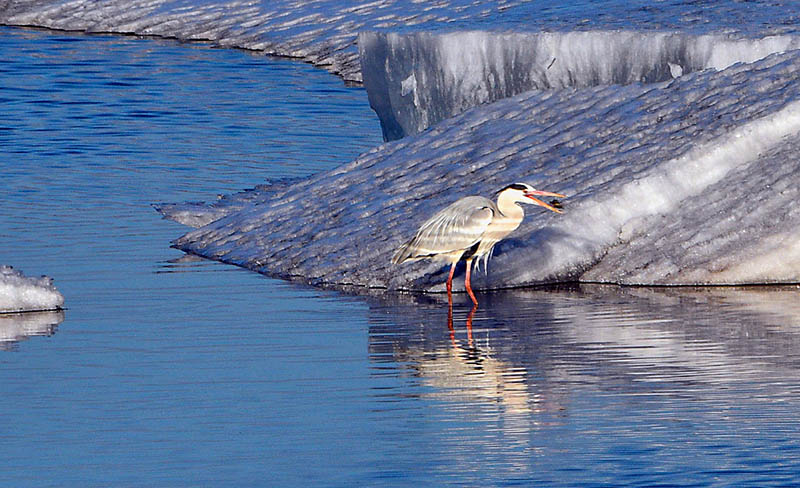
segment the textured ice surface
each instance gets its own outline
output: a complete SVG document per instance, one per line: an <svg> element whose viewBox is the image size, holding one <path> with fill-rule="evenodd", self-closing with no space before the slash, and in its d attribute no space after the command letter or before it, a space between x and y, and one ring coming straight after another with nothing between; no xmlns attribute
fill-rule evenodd
<svg viewBox="0 0 800 488"><path fill-rule="evenodd" d="M0 266L0 313L48 310L60 309L64 303L64 299L54 286L51 278L44 276L38 278L28 277L9 266Z"/></svg>
<svg viewBox="0 0 800 488"><path fill-rule="evenodd" d="M554 89L612 84L649 83L668 80L695 71L712 68L723 69L737 62L752 62L768 55L800 47L800 37L788 35L745 40L719 35L690 35L679 33L615 31L521 33L473 32L423 33L408 34L364 32L359 37L363 80L372 106L380 118L385 140L393 140L420 132L430 126L476 105L501 99L534 89Z"/></svg>
<svg viewBox="0 0 800 488"><path fill-rule="evenodd" d="M188 40L207 40L223 46L244 48L279 55L297 57L339 74L347 80L360 81L356 37L359 31L398 31L474 29L507 31L640 29L653 30L679 30L696 34L722 31L748 37L797 32L796 12L781 2L758 0L746 2L699 2L692 0L656 2L642 0L597 2L586 0L571 2L530 2L518 0L440 0L432 3L415 0L360 0L343 2L336 0L257 0L251 1L175 0L0 0L0 24L26 25L77 31L123 33L160 36Z"/></svg>
<svg viewBox="0 0 800 488"><path fill-rule="evenodd" d="M175 241L177 248L278 276L299 276L312 282L442 291L445 269L441 263L422 262L392 266L389 260L395 248L412 236L418 225L439 209L461 197L474 194L488 196L509 182L526 181L540 188L568 194L563 215L527 207L528 216L517 231L498 245L487 275L480 274L473 279L475 288L496 288L575 280L641 284L692 284L751 283L800 281L800 215L797 204L800 184L800 52L792 51L749 64L739 63L721 71L697 71L668 82L528 92L475 108L435 125L423 133L386 144L337 169L284 188L266 191L255 201Z"/></svg>

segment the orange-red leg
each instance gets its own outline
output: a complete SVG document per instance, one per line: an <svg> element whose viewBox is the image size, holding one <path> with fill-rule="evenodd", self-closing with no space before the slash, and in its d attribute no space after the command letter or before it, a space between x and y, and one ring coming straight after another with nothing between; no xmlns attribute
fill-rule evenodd
<svg viewBox="0 0 800 488"><path fill-rule="evenodd" d="M448 300L452 305L452 281L454 274L456 263L454 262L451 266L446 286L447 288Z"/></svg>
<svg viewBox="0 0 800 488"><path fill-rule="evenodd" d="M470 276L472 265L472 259L468 259L466 262L466 267L465 286L468 293L474 304L477 306L478 302L471 288L470 280Z"/></svg>
<svg viewBox="0 0 800 488"><path fill-rule="evenodd" d="M454 348L456 347L455 334L453 323L453 310L452 299L449 303L448 314L448 330L449 328L451 342Z"/></svg>
<svg viewBox="0 0 800 488"><path fill-rule="evenodd" d="M477 304L474 304L472 308L467 317L466 323L467 331L468 343L470 347L473 347L472 324L474 315L477 309Z"/></svg>

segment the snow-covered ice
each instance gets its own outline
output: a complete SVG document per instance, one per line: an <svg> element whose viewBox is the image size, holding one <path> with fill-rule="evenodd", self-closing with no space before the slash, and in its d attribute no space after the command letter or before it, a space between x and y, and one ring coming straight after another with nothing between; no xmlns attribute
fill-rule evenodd
<svg viewBox="0 0 800 488"><path fill-rule="evenodd" d="M10 266L2 265L0 269L0 313L54 310L62 308L64 304L64 298L54 285L51 278L44 276L38 278L25 276L19 271Z"/></svg>
<svg viewBox="0 0 800 488"><path fill-rule="evenodd" d="M726 69L697 71L667 82L526 92L469 110L419 134L384 145L335 170L261 195L256 201L176 240L179 249L276 275L301 277L312 282L442 291L445 269L440 263L423 262L397 266L389 265L393 250L438 209L467 194L489 195L509 182L527 181L538 187L567 194L564 215L528 209L528 217L512 236L499 244L486 276L479 274L474 281L477 288L498 288L574 280L637 284L724 284L800 282L800 212L797 206L800 179L800 86L795 75L800 69L800 51L790 51L750 63L738 63Z"/></svg>

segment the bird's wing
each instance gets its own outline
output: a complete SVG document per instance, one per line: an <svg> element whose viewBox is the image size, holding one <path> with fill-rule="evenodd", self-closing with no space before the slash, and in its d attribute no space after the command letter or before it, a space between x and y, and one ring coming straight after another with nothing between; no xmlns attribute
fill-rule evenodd
<svg viewBox="0 0 800 488"><path fill-rule="evenodd" d="M486 198L474 196L460 199L436 214L422 225L415 236L406 246L406 253L409 258L442 254L468 249L480 240L493 218L495 211L493 203Z"/></svg>

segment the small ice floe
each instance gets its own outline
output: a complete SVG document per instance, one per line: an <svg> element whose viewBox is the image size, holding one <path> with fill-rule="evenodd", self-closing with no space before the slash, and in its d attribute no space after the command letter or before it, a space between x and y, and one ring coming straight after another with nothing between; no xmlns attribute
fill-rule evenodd
<svg viewBox="0 0 800 488"><path fill-rule="evenodd" d="M0 265L0 314L5 313L52 310L58 310L62 308L64 303L64 297L54 286L51 278L46 276L38 277L27 277L10 266Z"/></svg>

